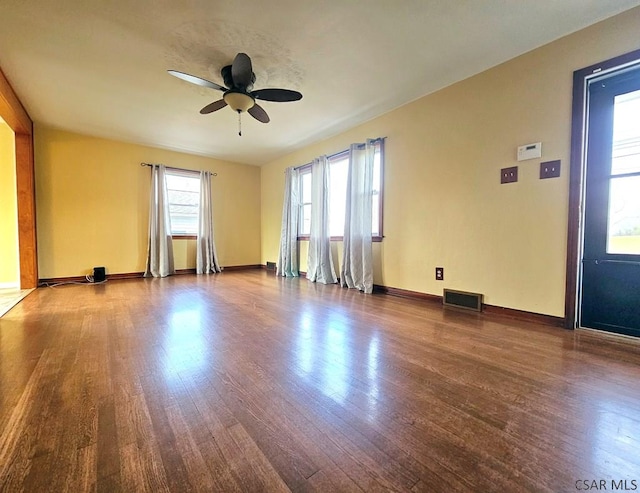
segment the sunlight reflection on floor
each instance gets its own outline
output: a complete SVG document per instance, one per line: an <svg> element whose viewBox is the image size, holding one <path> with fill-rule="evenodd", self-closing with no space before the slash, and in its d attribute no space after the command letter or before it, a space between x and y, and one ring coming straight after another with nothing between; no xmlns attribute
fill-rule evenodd
<svg viewBox="0 0 640 493"><path fill-rule="evenodd" d="M366 361L354 361L353 341L351 335L353 329L345 319L337 314L319 323L314 318L314 314L309 311L301 311L295 351L296 362L295 371L304 380L314 379L319 384L323 394L340 404L345 404L351 394L361 394L364 389L368 407L367 418L372 421L378 418L378 405L379 389L378 374L380 342L376 331L368 341L368 352Z"/></svg>
<svg viewBox="0 0 640 493"><path fill-rule="evenodd" d="M176 311L171 314L170 323L164 343L164 347L168 358L166 377L170 379L177 378L177 372L193 372L203 369L208 360L207 340L204 335L202 326L201 313L198 308L188 308L183 310Z"/></svg>

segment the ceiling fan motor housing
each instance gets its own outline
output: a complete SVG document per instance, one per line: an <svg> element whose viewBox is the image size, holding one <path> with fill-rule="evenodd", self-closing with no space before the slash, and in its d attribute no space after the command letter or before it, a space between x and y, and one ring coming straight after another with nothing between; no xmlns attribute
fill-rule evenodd
<svg viewBox="0 0 640 493"><path fill-rule="evenodd" d="M232 65L228 65L222 68L221 73L224 83L226 87L232 89L235 87L232 75ZM247 92L251 91L256 80L255 72L251 72L251 83L245 88L244 88Z"/></svg>

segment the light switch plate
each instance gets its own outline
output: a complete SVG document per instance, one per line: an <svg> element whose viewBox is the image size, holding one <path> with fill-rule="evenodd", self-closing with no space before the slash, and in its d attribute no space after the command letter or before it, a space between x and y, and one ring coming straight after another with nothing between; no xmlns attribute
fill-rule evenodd
<svg viewBox="0 0 640 493"><path fill-rule="evenodd" d="M538 158L542 157L541 156L542 143L538 142L517 147L517 160L520 161Z"/></svg>
<svg viewBox="0 0 640 493"><path fill-rule="evenodd" d="M501 184L512 183L518 181L518 166L506 168L501 169Z"/></svg>
<svg viewBox="0 0 640 493"><path fill-rule="evenodd" d="M560 176L561 168L561 160L557 160L553 161L544 162L540 163L540 179L554 178Z"/></svg>

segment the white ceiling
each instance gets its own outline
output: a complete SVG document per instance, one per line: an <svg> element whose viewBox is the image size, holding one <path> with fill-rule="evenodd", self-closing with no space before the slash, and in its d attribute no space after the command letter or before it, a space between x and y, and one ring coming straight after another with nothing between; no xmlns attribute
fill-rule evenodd
<svg viewBox="0 0 640 493"><path fill-rule="evenodd" d="M234 1L194 0L1 0L0 5L0 65L34 121L71 131L259 165L300 147L338 133L420 97L622 11L640 5L640 0L323 0L238 0ZM165 73L172 68L223 84L219 71L239 52L249 53L257 79L254 88L281 87L301 91L304 99L289 103L260 102L272 120L264 125L243 114L243 137L237 136L237 116L228 107L209 115L199 115L199 109L222 96L220 92L186 83Z"/></svg>

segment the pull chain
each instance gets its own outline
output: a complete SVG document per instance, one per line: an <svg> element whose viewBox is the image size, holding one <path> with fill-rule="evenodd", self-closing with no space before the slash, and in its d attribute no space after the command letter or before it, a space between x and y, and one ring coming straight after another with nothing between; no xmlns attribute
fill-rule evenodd
<svg viewBox="0 0 640 493"><path fill-rule="evenodd" d="M241 111L238 111L238 126L239 130L238 135L241 136L242 136L241 123Z"/></svg>

